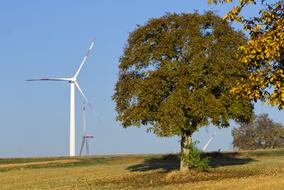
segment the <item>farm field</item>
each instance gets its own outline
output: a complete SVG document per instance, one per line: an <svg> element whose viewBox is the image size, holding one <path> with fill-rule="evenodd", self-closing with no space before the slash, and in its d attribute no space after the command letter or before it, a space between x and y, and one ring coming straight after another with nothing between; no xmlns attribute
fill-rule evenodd
<svg viewBox="0 0 284 190"><path fill-rule="evenodd" d="M219 190L225 189L235 190L239 189L246 190L280 190L284 189L284 149L280 150L269 150L234 153L211 153L211 169L207 172L203 172L193 171L187 174L178 172L178 160L176 155L130 155L114 156L76 157L71 159L67 157L49 158L28 158L0 159L0 190L41 190L60 189L64 190L75 189L132 189L185 189L202 190L206 189Z"/></svg>

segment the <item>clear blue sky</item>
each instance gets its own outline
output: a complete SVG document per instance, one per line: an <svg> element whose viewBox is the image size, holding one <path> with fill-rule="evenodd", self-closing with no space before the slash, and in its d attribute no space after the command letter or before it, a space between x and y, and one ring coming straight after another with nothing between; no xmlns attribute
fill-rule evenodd
<svg viewBox="0 0 284 190"><path fill-rule="evenodd" d="M79 65L92 39L96 38L95 47L80 74L79 79L80 84L95 108L95 113L89 116L89 131L94 134L94 139L91 143L91 154L98 154L154 153L179 151L179 138L159 138L145 131L143 127L139 129L135 128L124 129L115 120L114 103L111 98L118 75L118 62L128 37L128 33L134 30L137 24L143 25L149 18L161 17L166 12L188 12L210 10L216 11L222 17L230 6L207 6L207 0L145 0L141 1L125 0L118 1L114 0L57 1L53 0L45 1L34 0L20 1L0 1L0 21L1 25L0 36L0 78L1 82L0 105L0 157L39 156L67 155L69 139L69 87L68 83L52 82L37 82L29 83L24 80L37 77L57 77L72 76ZM229 150L231 146L231 129L222 129L209 147L209 150ZM82 114L81 109L82 99L77 92L76 110L77 126L77 151L81 142L82 130ZM199 140L201 147L216 129L209 127L201 130L194 135L195 140ZM277 111L277 109L264 106L263 111L268 113L276 121L283 122L282 113ZM260 108L258 104L255 111L259 114Z"/></svg>

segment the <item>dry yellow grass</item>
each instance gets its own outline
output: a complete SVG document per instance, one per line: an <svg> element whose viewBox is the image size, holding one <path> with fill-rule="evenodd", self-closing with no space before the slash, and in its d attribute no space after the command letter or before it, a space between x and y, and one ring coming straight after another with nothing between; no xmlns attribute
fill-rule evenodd
<svg viewBox="0 0 284 190"><path fill-rule="evenodd" d="M67 160L69 159L64 160L60 159L61 160L46 161L40 162L36 162L20 163L4 164L0 164L0 169L7 169L18 168L32 166L42 166L46 165L47 166L51 164L60 164L75 163L80 161L75 159L71 159Z"/></svg>
<svg viewBox="0 0 284 190"><path fill-rule="evenodd" d="M278 150L272 154L270 152L258 154L248 153L242 153L242 155L226 156L213 157L215 163L213 168L208 172L203 172L193 171L189 173L181 173L175 170L177 164L176 160L170 157L165 159L158 156L134 156L110 157L100 158L96 157L71 160L71 166L67 158L51 161L49 166L43 161L30 163L18 163L8 170L0 170L0 190L49 190L54 189L67 190L72 189L76 190L101 189L152 189L157 190L162 189L177 190L181 189L204 190L206 189L211 190L255 190L259 189L264 190L280 190L284 189L284 150ZM4 166L5 162L0 165ZM28 167L23 166L27 164Z"/></svg>

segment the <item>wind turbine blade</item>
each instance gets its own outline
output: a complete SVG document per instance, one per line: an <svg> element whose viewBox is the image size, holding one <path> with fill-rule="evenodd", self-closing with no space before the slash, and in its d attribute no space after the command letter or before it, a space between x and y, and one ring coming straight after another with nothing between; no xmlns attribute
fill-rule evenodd
<svg viewBox="0 0 284 190"><path fill-rule="evenodd" d="M89 108L93 110L91 103L89 101L81 89L78 83L77 82L76 80L75 83L75 84L78 89L83 97L85 102L86 102Z"/></svg>
<svg viewBox="0 0 284 190"><path fill-rule="evenodd" d="M71 81L71 79L69 78L40 78L36 79L29 79L26 81Z"/></svg>
<svg viewBox="0 0 284 190"><path fill-rule="evenodd" d="M74 76L75 80L76 79L82 68L85 62L88 57L88 56L94 45L94 42L96 41L93 40L90 47L89 48L85 56L78 69L75 75Z"/></svg>
<svg viewBox="0 0 284 190"><path fill-rule="evenodd" d="M209 137L209 139L202 149L204 152L206 150L209 145L216 135L217 133L217 131L215 131L213 135L212 135L210 139Z"/></svg>

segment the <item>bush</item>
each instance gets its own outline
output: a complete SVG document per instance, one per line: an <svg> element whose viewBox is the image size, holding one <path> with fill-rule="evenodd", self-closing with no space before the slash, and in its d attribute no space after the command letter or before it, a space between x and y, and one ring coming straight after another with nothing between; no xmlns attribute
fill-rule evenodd
<svg viewBox="0 0 284 190"><path fill-rule="evenodd" d="M210 157L206 157L202 156L202 151L197 148L196 145L197 142L194 142L189 145L190 154L188 156L182 155L181 154L181 159L183 159L189 166L189 168L196 169L203 171L208 171L210 167L209 165Z"/></svg>

